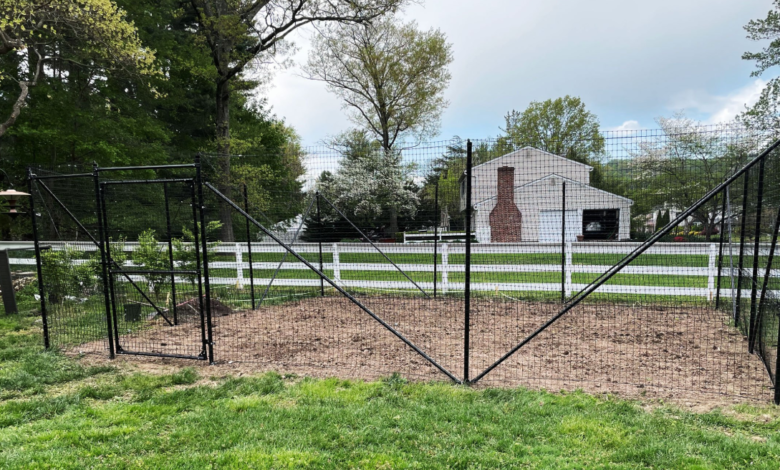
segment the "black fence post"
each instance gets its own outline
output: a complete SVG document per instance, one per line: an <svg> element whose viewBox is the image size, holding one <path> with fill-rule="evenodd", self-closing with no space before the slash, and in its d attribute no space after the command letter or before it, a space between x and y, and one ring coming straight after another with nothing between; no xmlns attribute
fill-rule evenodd
<svg viewBox="0 0 780 470"><path fill-rule="evenodd" d="M564 180L562 183L562 226L561 257L561 300L564 304L566 300L565 287L566 255L566 219L565 221L566 213L566 183Z"/></svg>
<svg viewBox="0 0 780 470"><path fill-rule="evenodd" d="M471 278L471 239L472 217L472 172L473 166L472 143L469 139L467 144L466 179L466 222L465 231L466 237L465 252L464 303L465 301L464 336L464 383L469 383L469 360L470 338L470 308L471 288L470 284Z"/></svg>
<svg viewBox="0 0 780 470"><path fill-rule="evenodd" d="M251 304L253 310L256 308L254 282L253 263L250 224L248 218L246 220L246 231L248 250L249 269L250 281ZM243 187L243 194L245 211L249 214L249 206L247 185L244 182Z"/></svg>
<svg viewBox="0 0 780 470"><path fill-rule="evenodd" d="M165 206L167 233L168 241L169 259L171 274L171 293L172 301L171 308L173 315L173 320L174 326L178 324L176 304L177 306L176 295L176 287L175 266L172 239L172 231L169 205L167 187L167 183L163 183L163 189Z"/></svg>
<svg viewBox="0 0 780 470"><path fill-rule="evenodd" d="M97 214L98 228L98 239L100 243L101 266L102 274L106 318L109 347L109 355L111 359L115 359L115 352L113 339L114 337L114 332L111 319L112 313L111 303L109 291L109 283L108 264L106 258L106 251L107 237L103 229L103 215L98 167L96 163L93 164L93 174L95 197L96 198L95 205Z"/></svg>
<svg viewBox="0 0 780 470"><path fill-rule="evenodd" d="M723 253L725 226L727 206L727 195L728 187L723 194L723 199L721 215L719 250L718 258L717 279L715 307L717 309L719 308L720 304L721 285L723 261Z"/></svg>
<svg viewBox="0 0 780 470"><path fill-rule="evenodd" d="M744 176L743 198L740 233L740 246L737 276L737 288L735 306L734 320L737 327L740 319L741 308L742 280L742 273L744 266L745 232L746 226L747 206L749 187L749 180L750 170L748 170Z"/></svg>
<svg viewBox="0 0 780 470"><path fill-rule="evenodd" d="M776 405L780 405L780 379L778 379L778 371L780 371L780 354L776 354L775 377L775 381L774 386L775 384L774 402ZM778 327L777 338L780 338L780 322L778 322Z"/></svg>
<svg viewBox="0 0 780 470"><path fill-rule="evenodd" d="M208 340L206 336L205 311L203 284L202 268L200 250L199 220L198 215L199 213L195 187L195 179L190 183L190 191L193 222L193 245L196 261L196 269L198 292L198 301L201 331L202 349L200 356L203 360L207 359L206 351L206 347Z"/></svg>
<svg viewBox="0 0 780 470"><path fill-rule="evenodd" d="M756 336L760 337L759 331L760 332L763 319L763 315L768 286L771 275L772 267L778 235L780 231L780 207L778 209L770 241L771 243L765 272L764 275L761 292L756 315ZM762 352L762 359L766 360L765 358Z"/></svg>
<svg viewBox="0 0 780 470"><path fill-rule="evenodd" d="M316 201L317 217L317 222L319 226L318 246L319 262L319 268L321 272L325 272L323 270L324 266L323 259L322 243L321 239L323 232L322 220L321 215L320 199L319 190L315 194ZM320 278L320 286L321 296L324 297L324 282L323 278ZM247 218L247 225L249 222Z"/></svg>
<svg viewBox="0 0 780 470"><path fill-rule="evenodd" d="M111 272L111 268L114 264L111 252L107 211L106 196L106 187L104 182L99 185L100 197L100 206L102 211L103 231L105 235L105 250L109 288L109 295L113 322L114 336L114 344L116 352L119 353L123 351L119 341L118 320L116 302L116 292L114 282L114 277Z"/></svg>
<svg viewBox="0 0 780 470"><path fill-rule="evenodd" d="M30 166L28 169L28 190L30 194L30 214L33 233L36 262L36 268L38 279L38 288L40 299L44 346L48 350L50 347L50 343L48 319L45 295L44 282L42 271L41 251L37 223L34 201L35 196L34 189L34 175Z"/></svg>
<svg viewBox="0 0 780 470"><path fill-rule="evenodd" d="M757 193L757 207L755 229L755 235L753 255L753 262L751 294L751 305L748 340L749 344L749 352L754 353L756 330L755 332L757 311L757 294L758 272L760 253L761 219L763 206L763 197L765 166L766 159L762 159L760 163Z"/></svg>
<svg viewBox="0 0 780 470"><path fill-rule="evenodd" d="M435 299L437 296L437 282L438 248L438 236L439 214L439 209L438 205L439 197L439 182L437 178L435 185L434 215L434 233L433 276L433 295Z"/></svg>
<svg viewBox="0 0 780 470"><path fill-rule="evenodd" d="M202 262L205 293L205 303L206 321L207 339L208 359L210 363L214 364L213 338L211 308L211 299L208 260L208 248L207 233L205 217L206 208L204 202L201 158L198 154L196 157L196 179L200 218L200 230L203 264Z"/></svg>

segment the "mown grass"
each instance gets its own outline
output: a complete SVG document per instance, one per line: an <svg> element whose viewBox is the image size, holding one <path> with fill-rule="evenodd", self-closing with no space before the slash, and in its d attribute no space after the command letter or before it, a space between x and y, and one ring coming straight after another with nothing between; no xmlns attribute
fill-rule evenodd
<svg viewBox="0 0 780 470"><path fill-rule="evenodd" d="M670 275L626 274L617 274L607 283L614 285L680 287L707 288L707 277L699 276ZM559 283L561 279L561 271L556 272L472 272L471 281L475 283ZM342 280L387 281L408 281L404 273L416 282L433 282L433 272L407 271L403 273L397 270L380 271L344 270L340 272ZM320 279L313 271L305 270L279 270L276 274L276 279ZM600 275L589 273L572 273L572 283L589 284ZM274 275L274 270L254 270L255 279L271 279ZM448 274L449 282L464 282L466 275L462 272L453 272ZM235 271L225 270L216 270L214 276L225 277L235 276ZM245 280L249 280L249 270L245 270L244 275ZM442 282L442 275L437 273L437 281ZM324 273L332 278L332 272Z"/></svg>
<svg viewBox="0 0 780 470"><path fill-rule="evenodd" d="M471 263L475 265L542 264L558 265L561 261L561 255L557 253L515 253L495 254L473 253ZM339 257L340 263L367 263L376 264L389 263L388 259L397 264L433 264L433 254L397 253L388 253L384 255L378 252L368 252L366 253L340 253ZM641 256L631 263L635 266L704 267L708 266L709 259L708 255L683 255L647 254ZM579 265L613 265L621 261L626 256L622 254L598 253L573 253L572 262ZM281 262L284 257L284 253L253 253L253 262ZM465 260L465 254L450 254L448 262L452 264L463 264ZM305 259L315 264L319 262L318 253L300 253ZM212 259L209 261L235 261L235 256L222 254L218 259ZM333 261L331 253L323 253L323 263L329 263ZM292 256L288 255L285 262L295 263L300 262ZM442 263L442 258L440 253L437 257L437 263ZM242 258L244 262L249 262L246 253ZM747 256L745 263L751 263Z"/></svg>
<svg viewBox="0 0 780 470"><path fill-rule="evenodd" d="M132 373L120 367L88 367L55 352L41 352L38 325L32 317L7 317L0 321L0 468L493 468L776 468L780 457L780 410L769 405L750 404L699 414L661 405L649 411L635 402L583 394L501 389L476 390L446 383L412 384L397 376L375 382L285 377L275 373L244 377L208 377L209 369L184 368L167 376Z"/></svg>

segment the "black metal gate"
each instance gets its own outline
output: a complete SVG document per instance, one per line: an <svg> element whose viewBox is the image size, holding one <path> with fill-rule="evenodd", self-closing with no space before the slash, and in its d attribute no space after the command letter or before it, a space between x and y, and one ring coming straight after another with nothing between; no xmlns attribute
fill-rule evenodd
<svg viewBox="0 0 780 470"><path fill-rule="evenodd" d="M201 233L202 201L196 164L141 167L101 168L94 164L91 173L60 173L30 169L29 174L40 297L46 346L68 347L78 344L80 350L107 349L111 358L118 354L160 356L205 360L213 358L210 336L210 309L206 300L203 271L203 247ZM148 176L150 171L157 177L160 173L174 174L176 177L132 178L135 174ZM91 299L103 298L99 305Z"/></svg>
<svg viewBox="0 0 780 470"><path fill-rule="evenodd" d="M206 360L208 345L200 245L198 231L199 215L194 178L147 180L113 180L100 182L101 232L105 249L104 269L108 276L108 287L113 329L113 340L116 353L187 358ZM139 187L143 187L150 205L141 204L142 208L150 217L144 226L150 228L136 235L139 241L128 245L123 238L135 228L123 226L122 208L127 204L138 205L138 200L127 199L139 196ZM132 221L137 223L137 214Z"/></svg>

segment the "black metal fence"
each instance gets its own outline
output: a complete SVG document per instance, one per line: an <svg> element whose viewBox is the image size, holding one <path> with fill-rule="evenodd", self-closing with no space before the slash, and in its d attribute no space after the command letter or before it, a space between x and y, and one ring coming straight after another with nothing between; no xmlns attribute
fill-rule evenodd
<svg viewBox="0 0 780 470"><path fill-rule="evenodd" d="M507 386L523 385L627 394L715 393L775 400L780 303L779 271L772 268L780 221L779 155L766 134L728 126L693 128L682 121L653 132L613 133L588 141L553 138L527 142L510 138L425 144L388 150L360 138L292 154L237 156L202 155L192 164L154 167L30 169L40 294L47 345L85 352L183 357L218 362L255 362L260 368L315 375L373 378L397 372L412 378Z"/></svg>

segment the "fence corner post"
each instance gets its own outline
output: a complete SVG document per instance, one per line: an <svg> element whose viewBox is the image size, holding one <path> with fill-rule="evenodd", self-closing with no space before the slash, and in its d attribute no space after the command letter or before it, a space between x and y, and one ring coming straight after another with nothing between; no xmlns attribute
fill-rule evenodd
<svg viewBox="0 0 780 470"><path fill-rule="evenodd" d="M464 302L465 306L464 325L464 376L463 380L466 384L470 383L469 367L470 345L470 311L471 289L471 243L473 206L472 203L473 163L472 142L468 139L467 144L466 175L466 203L465 232L466 236L465 251Z"/></svg>
<svg viewBox="0 0 780 470"><path fill-rule="evenodd" d="M30 213L33 235L36 263L36 271L38 278L38 290L40 298L42 324L44 345L45 349L50 349L50 340L47 309L45 296L44 281L42 271L42 265L41 252L34 200L35 196L34 189L36 189L34 183L35 176L32 171L32 168L28 166L27 172L28 174L28 189L30 196ZM111 356L113 359L113 344L110 343ZM111 328L109 323L109 341L111 341Z"/></svg>

